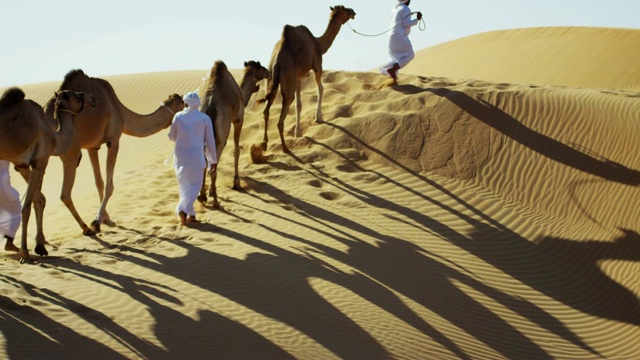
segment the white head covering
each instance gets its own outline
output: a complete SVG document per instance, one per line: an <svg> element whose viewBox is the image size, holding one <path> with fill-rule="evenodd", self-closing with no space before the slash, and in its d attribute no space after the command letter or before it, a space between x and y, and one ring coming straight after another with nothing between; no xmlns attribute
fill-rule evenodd
<svg viewBox="0 0 640 360"><path fill-rule="evenodd" d="M201 101L196 91L193 92L190 92L184 95L183 100L190 108L197 108L201 105Z"/></svg>

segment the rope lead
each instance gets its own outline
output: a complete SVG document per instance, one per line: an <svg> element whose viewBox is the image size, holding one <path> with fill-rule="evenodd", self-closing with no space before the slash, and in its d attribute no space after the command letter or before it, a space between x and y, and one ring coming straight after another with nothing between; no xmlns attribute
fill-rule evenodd
<svg viewBox="0 0 640 360"><path fill-rule="evenodd" d="M357 34L362 36L369 37L375 37L383 35L391 31L395 27L391 27L384 31L380 33L374 34L367 34L361 33L352 28L350 24L350 21L348 21L347 24L352 31ZM423 32L426 28L426 24L423 16L418 22L418 29ZM414 15L412 14L417 14L417 12L412 12L409 16Z"/></svg>

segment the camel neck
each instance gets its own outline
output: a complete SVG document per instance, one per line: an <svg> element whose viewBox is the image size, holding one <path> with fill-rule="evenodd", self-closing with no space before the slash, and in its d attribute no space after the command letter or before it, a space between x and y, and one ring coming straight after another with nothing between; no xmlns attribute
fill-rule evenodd
<svg viewBox="0 0 640 360"><path fill-rule="evenodd" d="M331 18L327 27L323 35L317 39L320 44L321 48L321 53L324 54L328 51L339 32L341 28L341 25L337 19Z"/></svg>
<svg viewBox="0 0 640 360"><path fill-rule="evenodd" d="M240 88L242 93L244 107L246 107L247 106L250 99L253 94L255 88L258 81L253 77L251 76L244 76L241 82Z"/></svg>
<svg viewBox="0 0 640 360"><path fill-rule="evenodd" d="M169 111L162 105L152 113L144 115L136 113L128 109L124 108L122 113L123 115L123 133L130 136L141 137L145 137L150 136L166 128L170 125L174 115Z"/></svg>
<svg viewBox="0 0 640 360"><path fill-rule="evenodd" d="M75 132L74 129L73 120L76 114L70 110L62 109L67 111L57 110L55 113L55 118L58 122L59 126L55 134L56 142L56 146L52 154L55 156L59 156L66 153L68 150Z"/></svg>

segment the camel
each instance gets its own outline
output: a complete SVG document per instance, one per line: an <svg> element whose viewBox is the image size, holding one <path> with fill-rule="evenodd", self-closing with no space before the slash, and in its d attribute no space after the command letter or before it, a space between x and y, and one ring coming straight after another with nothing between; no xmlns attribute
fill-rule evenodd
<svg viewBox="0 0 640 360"><path fill-rule="evenodd" d="M59 89L78 91L94 94L99 102L96 108L82 113L75 120L75 128L77 136L77 141L73 142L66 153L61 156L63 164L63 182L61 194L61 199L82 229L84 235L90 236L100 232L100 224L115 225L106 210L108 202L114 191L113 177L119 148L119 142L122 134L138 137L146 137L156 133L166 128L171 124L174 114L184 108L184 104L180 95L173 94L157 109L152 113L145 115L138 114L125 107L120 101L110 83L102 79L89 77L80 69L69 71ZM71 193L75 179L77 166L81 158L81 149L86 149L90 159L101 204L95 219L89 228L79 215L71 197ZM106 189L101 173L98 152L102 144L106 144L107 148L106 181ZM45 110L49 113L54 110L50 107Z"/></svg>
<svg viewBox="0 0 640 360"><path fill-rule="evenodd" d="M300 115L302 104L300 97L301 81L313 69L318 90L318 96L315 122L322 122L322 109L323 86L321 81L322 69L322 55L328 51L341 28L349 19L354 19L356 14L352 9L341 6L331 7L330 21L322 37L316 38L305 25L295 26L284 25L282 36L276 44L272 54L269 67L270 75L266 97L257 102L262 103L267 103L263 114L265 125L262 149L266 151L268 142L267 129L270 109L274 100L279 86L282 96L282 108L277 126L282 144L282 149L285 154L290 152L285 143L283 134L284 122L295 95L296 103L296 116L295 137L301 136Z"/></svg>
<svg viewBox="0 0 640 360"><path fill-rule="evenodd" d="M75 134L73 124L74 117L83 110L86 97L90 106L96 106L95 97L78 92L66 91L57 91L51 105L54 116L51 120L47 119L42 107L33 101L25 98L25 94L20 88L11 88L6 91L0 100L0 157L13 163L21 175L28 183L21 214L22 218L21 246L19 252L21 263L29 262L30 258L27 246L27 232L32 203L36 213L37 229L35 252L39 255L44 256L48 255L45 245L46 243L43 232L43 214L46 200L41 191L44 174L51 155L58 156L66 152L73 140ZM59 129L55 130L50 124L51 121L59 122Z"/></svg>
<svg viewBox="0 0 640 360"><path fill-rule="evenodd" d="M213 123L218 158L220 158L227 142L232 124L234 128L234 177L232 189L242 190L238 174L239 160L239 141L243 123L245 109L253 93L258 91L259 87L257 83L262 80L268 78L268 70L257 61L248 61L244 63L244 74L239 86L223 61L217 60L208 75L201 107L201 111L209 115ZM210 173L211 183L208 194L213 198L213 205L216 210L220 208L217 196L216 188L217 170ZM205 204L207 200L206 187L204 181L198 200Z"/></svg>

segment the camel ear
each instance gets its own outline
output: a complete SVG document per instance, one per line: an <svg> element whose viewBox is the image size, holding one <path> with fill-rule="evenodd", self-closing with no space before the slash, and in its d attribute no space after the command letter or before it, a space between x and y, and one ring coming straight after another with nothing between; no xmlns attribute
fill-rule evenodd
<svg viewBox="0 0 640 360"><path fill-rule="evenodd" d="M246 60L244 63L244 67L247 67L248 66L248 62Z"/></svg>
<svg viewBox="0 0 640 360"><path fill-rule="evenodd" d="M334 11L334 7L332 6L330 6L330 10L333 11Z"/></svg>

